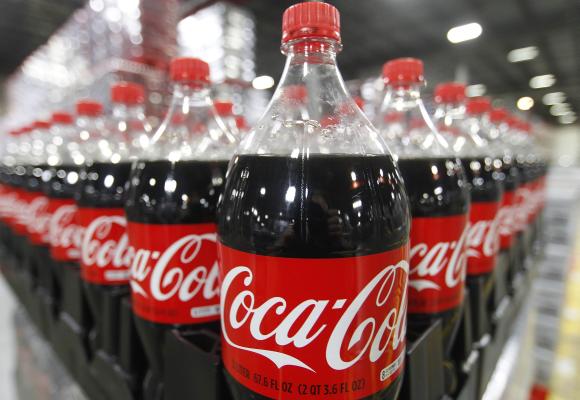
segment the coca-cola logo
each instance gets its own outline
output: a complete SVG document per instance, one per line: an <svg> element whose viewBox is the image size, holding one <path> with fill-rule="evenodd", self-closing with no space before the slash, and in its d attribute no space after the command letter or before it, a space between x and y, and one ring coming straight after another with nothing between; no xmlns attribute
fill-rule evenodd
<svg viewBox="0 0 580 400"><path fill-rule="evenodd" d="M515 221L515 213L516 213L514 205L502 205L498 213L497 219L499 222L498 231L501 236L510 236L513 234Z"/></svg>
<svg viewBox="0 0 580 400"><path fill-rule="evenodd" d="M81 259L83 266L90 267L104 268L129 269L134 255L134 251L129 245L129 241L126 232L126 220L124 216L105 216L96 217L85 229L81 249Z"/></svg>
<svg viewBox="0 0 580 400"><path fill-rule="evenodd" d="M18 195L14 199L12 215L16 223L22 227L24 227L27 225L28 217L27 212L28 214L28 208L29 204L28 199L28 193L23 192Z"/></svg>
<svg viewBox="0 0 580 400"><path fill-rule="evenodd" d="M18 200L18 195L14 192L11 191L3 195L0 199L0 215L4 218L11 218L11 217L17 209L16 205Z"/></svg>
<svg viewBox="0 0 580 400"><path fill-rule="evenodd" d="M217 257L215 224L173 225L148 225L129 222L129 241L135 250L130 270L130 280L135 312L143 318L162 323L194 323L218 319L219 314L219 272Z"/></svg>
<svg viewBox="0 0 580 400"><path fill-rule="evenodd" d="M76 217L77 207L73 204L64 204L57 208L52 214L49 224L49 231L50 243L53 249L53 254L57 255L58 258L77 259L80 257L80 250L83 233L83 228L76 224Z"/></svg>
<svg viewBox="0 0 580 400"><path fill-rule="evenodd" d="M162 253L145 249L137 249L131 269L131 286L134 291L145 297L152 296L155 300L163 302L175 297L184 303L191 301L198 294L207 300L216 299L219 295L219 286L218 282L219 272L217 260L211 265L195 265L196 258L203 250L204 242L216 243L216 234L206 234L200 235L192 234L181 238L172 244ZM143 283L148 284L145 289Z"/></svg>
<svg viewBox="0 0 580 400"><path fill-rule="evenodd" d="M327 365L332 369L338 371L348 369L365 357L371 364L379 359L389 347L394 353L404 342L406 327L406 291L404 291L402 300L392 308L382 310L383 320L378 320L365 314L368 309L383 308L392 302L391 297L398 295L398 276L404 276L406 281L409 271L408 263L403 260L395 265L387 266L368 282L352 300L345 298L331 299L307 298L291 308L284 297L272 296L258 304L252 288L254 277L252 270L246 266L238 266L230 270L223 280L221 300L222 316L222 334L225 341L232 347L261 356L269 360L279 368L286 366L295 366L315 372L314 368L298 358L284 352L265 348L248 346L236 342L234 331L243 329L248 331L254 341L258 343L273 339L277 348L291 346L304 352L308 352L308 347L326 330L331 331L325 346L325 357ZM345 309L334 326L317 323L325 313ZM358 343L360 350L354 357L347 358L341 353L344 348L351 348ZM263 327L264 320L275 317L279 320L275 327L267 332ZM229 291L235 284L243 290Z"/></svg>
<svg viewBox="0 0 580 400"><path fill-rule="evenodd" d="M498 229L499 225L499 220L497 217L491 220L479 220L471 224L470 224L467 237L467 256L476 258L485 257L493 257L499 249L499 233Z"/></svg>
<svg viewBox="0 0 580 400"><path fill-rule="evenodd" d="M48 235L50 218L49 207L49 201L47 197L43 196L37 196L30 203L26 214L27 216L26 223L29 232L33 235L39 235L41 238L46 240L46 236Z"/></svg>
<svg viewBox="0 0 580 400"><path fill-rule="evenodd" d="M410 273L411 278L409 284L409 286L418 291L427 289L442 290L439 280L433 279L443 272L445 287L450 289L454 288L465 280L466 266L466 257L465 248L468 231L466 226L460 236L457 240L446 242L438 242L431 246L427 243L413 243L410 253L410 263L412 266Z"/></svg>

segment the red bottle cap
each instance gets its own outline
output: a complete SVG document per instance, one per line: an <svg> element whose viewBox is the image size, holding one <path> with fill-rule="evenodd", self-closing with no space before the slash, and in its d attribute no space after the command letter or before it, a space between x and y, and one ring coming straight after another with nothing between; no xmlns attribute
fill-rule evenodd
<svg viewBox="0 0 580 400"><path fill-rule="evenodd" d="M145 91L143 86L139 84L131 82L119 82L111 86L111 98L114 103L119 103L129 105L143 104L145 97Z"/></svg>
<svg viewBox="0 0 580 400"><path fill-rule="evenodd" d="M233 105L231 102L227 101L215 101L214 104L215 109L218 115L221 117L231 116L233 113Z"/></svg>
<svg viewBox="0 0 580 400"><path fill-rule="evenodd" d="M41 120L37 120L32 124L32 128L35 129L49 129L51 125L49 121Z"/></svg>
<svg viewBox="0 0 580 400"><path fill-rule="evenodd" d="M508 115L506 121L511 129L520 129L521 127L521 121L517 117L512 115Z"/></svg>
<svg viewBox="0 0 580 400"><path fill-rule="evenodd" d="M519 126L521 130L529 134L532 130L532 124L527 121L520 120L520 122Z"/></svg>
<svg viewBox="0 0 580 400"><path fill-rule="evenodd" d="M76 111L78 115L91 116L95 117L101 115L103 111L103 105L99 102L91 100L81 100L76 103Z"/></svg>
<svg viewBox="0 0 580 400"><path fill-rule="evenodd" d="M69 113L61 111L57 111L52 114L52 122L58 124L72 124L73 122L73 116Z"/></svg>
<svg viewBox="0 0 580 400"><path fill-rule="evenodd" d="M340 13L335 7L329 4L321 2L303 2L290 7L283 13L282 32L282 43L286 43L292 40L310 38L323 38L341 41L340 30Z"/></svg>
<svg viewBox="0 0 580 400"><path fill-rule="evenodd" d="M468 101L466 105L466 110L468 114L477 115L485 114L491 110L491 100L486 97L476 97L478 98L473 98Z"/></svg>
<svg viewBox="0 0 580 400"><path fill-rule="evenodd" d="M440 84L435 87L434 95L435 102L444 104L448 104L459 103L465 100L465 85L461 83L453 82L448 82Z"/></svg>
<svg viewBox="0 0 580 400"><path fill-rule="evenodd" d="M235 118L235 122L238 129L243 130L244 130L248 129L248 125L246 119L242 116L236 116Z"/></svg>
<svg viewBox="0 0 580 400"><path fill-rule="evenodd" d="M401 58L389 61L383 65L383 78L387 84L407 84L420 83L424 81L424 72L423 63L421 60L413 58Z"/></svg>
<svg viewBox="0 0 580 400"><path fill-rule="evenodd" d="M200 82L209 84L210 80L210 74L209 65L201 59L195 58L182 57L180 58L176 58L171 61L170 68L170 77L173 82Z"/></svg>
<svg viewBox="0 0 580 400"><path fill-rule="evenodd" d="M509 114L506 109L502 108L493 108L489 113L489 118L491 122L495 123L499 123L503 122L507 120L509 116Z"/></svg>

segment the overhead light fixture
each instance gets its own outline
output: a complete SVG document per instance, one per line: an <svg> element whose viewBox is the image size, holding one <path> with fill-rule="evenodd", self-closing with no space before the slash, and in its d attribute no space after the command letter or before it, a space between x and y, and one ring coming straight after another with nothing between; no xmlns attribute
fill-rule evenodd
<svg viewBox="0 0 580 400"><path fill-rule="evenodd" d="M536 89L546 88L554 85L556 81L555 76L551 74L544 74L546 75L542 75L534 76L534 77L530 79L529 84L531 88Z"/></svg>
<svg viewBox="0 0 580 400"><path fill-rule="evenodd" d="M538 47L534 46L525 47L516 49L510 51L507 56L508 61L514 63L520 62L527 61L534 59L538 56L539 52Z"/></svg>
<svg viewBox="0 0 580 400"><path fill-rule="evenodd" d="M565 115L560 117L559 119L560 123L565 124L571 124L577 121L577 116L573 114L568 114L570 115Z"/></svg>
<svg viewBox="0 0 580 400"><path fill-rule="evenodd" d="M447 33L447 38L450 42L455 44L475 39L481 35L483 30L481 24L473 22L467 24L454 27L450 29Z"/></svg>
<svg viewBox="0 0 580 400"><path fill-rule="evenodd" d="M482 84L474 84L466 87L466 96L470 97L474 97L483 96L486 92L486 86Z"/></svg>
<svg viewBox="0 0 580 400"><path fill-rule="evenodd" d="M525 96L518 99L516 104L518 109L522 110L523 111L527 111L531 109L534 105L534 101L531 97L527 96Z"/></svg>
<svg viewBox="0 0 580 400"><path fill-rule="evenodd" d="M274 79L270 76L266 75L262 75L257 77L253 79L252 84L253 88L259 90L264 90L269 89L273 87L275 83Z"/></svg>
<svg viewBox="0 0 580 400"><path fill-rule="evenodd" d="M550 113L554 116L562 116L571 113L571 109L569 104L567 103L560 103L554 105L550 107Z"/></svg>
<svg viewBox="0 0 580 400"><path fill-rule="evenodd" d="M562 103L566 100L566 97L564 92L551 92L543 96L542 100L544 104L549 106L557 104Z"/></svg>

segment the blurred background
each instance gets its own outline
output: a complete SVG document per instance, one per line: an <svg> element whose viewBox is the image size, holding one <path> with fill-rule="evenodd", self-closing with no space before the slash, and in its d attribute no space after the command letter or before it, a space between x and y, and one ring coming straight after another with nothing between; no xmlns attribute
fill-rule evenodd
<svg viewBox="0 0 580 400"><path fill-rule="evenodd" d="M161 114L166 97L164 70L169 59L176 54L201 56L211 63L213 79L223 97L233 97L236 113L245 114L251 123L258 117L281 73L284 60L279 51L281 14L291 1L240 0L225 2L194 0L2 0L0 7L0 125L9 127L28 122L56 108L69 105L80 96L91 96L107 100L109 82L122 78L142 81L149 89L149 113L154 116ZM456 80L468 84L468 95L493 95L494 103L519 112L526 119L537 123L553 145L555 160L563 165L577 164L580 160L577 121L580 98L580 6L576 0L404 0L378 0L352 1L330 1L342 11L344 50L339 58L341 70L351 90L367 101L369 114L383 83L378 78L381 66L388 59L403 56L421 57L425 62L429 90L440 81Z"/></svg>
<svg viewBox="0 0 580 400"><path fill-rule="evenodd" d="M339 57L339 65L352 93L363 98L366 112L371 116L382 91L381 69L383 62L396 57L409 56L424 59L427 79L427 100L436 83L452 80L466 83L469 96L491 95L495 106L506 107L534 125L536 133L550 152L553 167L565 169L552 186L554 225L564 233L555 232L554 269L560 272L548 276L547 290L535 300L544 307L534 320L527 320L519 330L542 332L537 339L524 335L511 357L510 372L520 356L520 369L509 390L499 390L486 398L527 398L527 387L537 385L540 394L547 388L552 399L580 399L580 310L580 265L574 256L579 253L575 238L577 193L571 183L579 176L580 154L580 125L576 114L580 111L580 1L574 0L330 0L341 12L344 50ZM217 1L189 0L0 0L0 133L49 116L55 109L70 109L78 98L88 96L108 103L110 84L121 79L139 82L147 87L147 112L154 123L162 116L168 99L166 73L169 60L177 54L201 57L210 63L215 97L233 100L235 113L244 116L250 125L257 120L267 103L283 69L284 58L279 49L282 11L294 1L247 0ZM9 400L16 399L13 384L16 338L11 330L0 329L0 398ZM8 290L0 282L0 326L11 324L14 304ZM502 388L509 386L505 376L499 371L496 384ZM524 380L528 385L525 390L517 391Z"/></svg>

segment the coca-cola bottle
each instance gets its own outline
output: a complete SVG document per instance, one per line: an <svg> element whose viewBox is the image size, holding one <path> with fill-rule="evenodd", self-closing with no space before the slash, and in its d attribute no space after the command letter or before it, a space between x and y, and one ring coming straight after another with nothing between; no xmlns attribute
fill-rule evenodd
<svg viewBox="0 0 580 400"><path fill-rule="evenodd" d="M98 127L103 108L102 104L91 100L81 100L76 103L77 117L75 123L67 118L54 122L51 131L53 137L51 146L47 147L48 156L47 158L48 168L43 178L45 194L49 197L48 211L50 215L49 227L50 253L52 258L53 272L58 290L57 299L61 304L61 318L68 324L70 328L85 338L92 323L85 295L81 284L79 263L80 249L83 233L77 219L77 208L75 200L80 188L80 172L83 165L91 160L91 156L97 153L99 148Z"/></svg>
<svg viewBox="0 0 580 400"><path fill-rule="evenodd" d="M411 332L420 333L438 319L442 320L444 356L449 359L461 318L465 287L466 261L466 241L469 205L469 192L462 164L445 138L435 127L421 99L421 89L424 84L423 64L419 59L403 58L387 62L382 69L387 91L378 116L380 130L386 140L399 140L394 147L398 149L398 164L404 179L411 207L410 262L408 324ZM449 379L449 390L453 392L454 380Z"/></svg>
<svg viewBox="0 0 580 400"><path fill-rule="evenodd" d="M465 85L452 82L438 85L435 90L435 100L438 106L434 114L434 121L438 129L455 138L452 146L461 159L466 173L470 190L471 204L469 218L469 229L467 235L467 283L481 285L486 306L491 302L495 276L494 271L499 250L499 212L503 196L503 186L504 176L501 172L502 168L501 154L494 154L494 150L483 136L477 125L467 124L465 120ZM485 329L481 324L476 331L477 335L484 333Z"/></svg>
<svg viewBox="0 0 580 400"><path fill-rule="evenodd" d="M230 164L224 193L220 202L218 217L221 286L222 354L227 379L236 399L394 399L398 397L404 363L407 301L409 210L401 176L384 142L347 92L336 62L336 55L341 49L339 11L331 5L319 2L304 2L288 8L283 15L282 51L287 57L285 69L269 106L253 130L247 134Z"/></svg>
<svg viewBox="0 0 580 400"><path fill-rule="evenodd" d="M206 328L217 330L219 326L219 291L216 240L216 203L225 182L225 172L236 142L216 113L210 95L208 63L196 58L179 58L171 61L170 75L173 85L173 98L165 119L155 133L147 150L133 166L126 208L130 244L136 250L131 270L132 304L138 331L143 343L151 370L146 385L163 380L163 368L162 351L166 332L172 329L185 330Z"/></svg>
<svg viewBox="0 0 580 400"><path fill-rule="evenodd" d="M538 146L532 133L532 128L530 124L513 115L507 119L509 129L508 140L516 150L516 161L522 177L522 189L521 218L526 223L524 244L526 252L529 252L534 241L537 236L539 227L538 216L543 203L542 197L545 185L545 177L547 170L547 164L541 148Z"/></svg>
<svg viewBox="0 0 580 400"><path fill-rule="evenodd" d="M484 97L470 99L466 105L467 114L466 127L479 132L487 141L491 154L496 154L502 160L501 169L503 176L503 184L504 192L498 216L499 223L498 230L500 238L500 252L506 253L509 262L508 267L508 282L512 281L517 268L516 255L516 237L522 230L518 221L518 209L521 196L521 187L520 174L516 161L514 148L508 140L506 129L508 128L506 121L507 113L504 109L492 109L490 100Z"/></svg>
<svg viewBox="0 0 580 400"><path fill-rule="evenodd" d="M87 119L79 121L87 132L101 131L96 133L99 144L97 153L91 155L91 159L81 170L81 182L76 202L78 207L77 220L84 233L80 248L81 275L84 282L85 290L93 319L96 336L94 346L113 356L118 352L117 343L120 327L118 322L121 298L129 294L129 270L134 252L129 246L124 208L132 161L142 152L151 134L152 128L146 120L144 112L144 89L140 84L121 82L111 86L112 111L106 128L100 119Z"/></svg>
<svg viewBox="0 0 580 400"><path fill-rule="evenodd" d="M452 344L458 323L464 294L466 229L468 220L469 194L464 168L448 141L449 137L447 130L439 131L428 114L421 98L421 88L424 84L423 64L419 59L403 58L387 62L382 69L387 90L379 116L381 132L387 140L394 140L400 167L410 200L413 219L411 230L411 266L409 304L409 322L411 326L423 328L442 316L446 349ZM449 252L445 266L437 263L444 260L443 248Z"/></svg>
<svg viewBox="0 0 580 400"><path fill-rule="evenodd" d="M48 234L50 215L48 211L49 205L49 198L44 194L42 176L48 168L48 159L47 147L51 141L50 130L51 122L47 121L36 121L29 136L31 148L29 154L25 175L25 189L27 193L27 205L21 207L22 213L22 223L26 228L29 250L29 266L33 275L44 294L51 295L53 289L50 271L50 251ZM72 117L69 114L58 112L52 114L52 123Z"/></svg>
<svg viewBox="0 0 580 400"><path fill-rule="evenodd" d="M6 171L6 180L9 194L6 198L5 219L8 228L7 235L8 243L7 245L10 250L13 257L14 266L20 270L25 270L28 258L27 235L26 226L22 220L23 213L22 211L25 207L27 199L25 188L26 184L26 175L29 158L30 146L30 140L29 135L34 126L30 125L13 132L13 140L11 144L7 149L7 155L8 167Z"/></svg>

